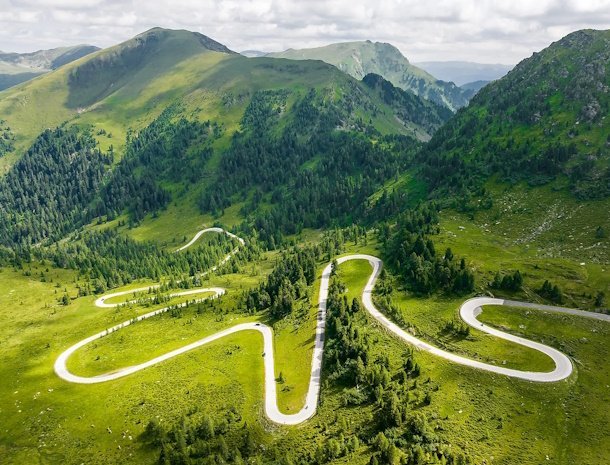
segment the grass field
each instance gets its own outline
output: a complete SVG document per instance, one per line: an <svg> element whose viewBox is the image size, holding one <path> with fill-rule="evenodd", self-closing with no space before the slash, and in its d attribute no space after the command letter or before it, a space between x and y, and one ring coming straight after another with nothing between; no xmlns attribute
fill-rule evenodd
<svg viewBox="0 0 610 465"><path fill-rule="evenodd" d="M71 385L60 380L53 372L54 359L71 344L110 325L122 321L127 310L100 309L93 306L94 297L79 298L66 307L56 304L56 285L59 281L74 296L73 273L60 270L50 270L46 275L47 283L4 269L1 274L0 307L4 309L0 340L3 363L0 369L7 382L2 385L1 411L5 419L0 436L0 456L8 458L5 463L30 463L45 460L54 463L115 463L132 460L136 463L153 460L152 456L135 440L149 420L174 421L196 406L215 412L220 412L235 405L247 419L259 418L262 395L260 349L262 345L259 335L242 333L188 354L173 363L163 364L137 376L95 386ZM138 348L121 340L121 334L114 340L105 338L101 347L91 349L102 355L100 362L109 366L127 359L125 355L144 356L157 347L161 320L153 333L156 339ZM166 348L191 335L185 318L168 322L177 340L165 339ZM80 369L80 364L87 366L89 352L87 347L70 362ZM115 360L105 360L104 344L116 345ZM133 334L126 334L136 342L142 342ZM235 365L233 369L228 368L228 359ZM135 329L148 329L146 324Z"/></svg>
<svg viewBox="0 0 610 465"><path fill-rule="evenodd" d="M0 456L7 457L6 463L151 463L158 454L136 439L151 418L170 425L184 416L220 415L234 405L245 422L262 425L265 437L287 451L313 451L328 438L341 432L347 436L367 427L375 407L347 408L341 404L341 392L327 386L322 391L320 408L314 420L295 428L279 428L265 421L263 411L261 340L259 334L239 333L133 375L112 382L89 386L66 384L53 373L53 361L65 349L84 337L156 307L147 305L105 309L94 307L95 296L81 297L64 307L57 302L64 292L76 296L76 273L33 263L30 277L18 270L0 270L0 355L4 362L0 367L0 376L9 381L0 385L0 412L6 420L0 430ZM477 463L536 464L543 462L597 464L606 459L610 418L604 406L610 396L605 354L610 328L602 322L501 307L489 307L482 314L481 321L559 348L575 360L575 373L565 381L549 384L529 383L458 366L424 353L416 354L426 391L433 392L430 407L414 403L413 408L429 413L442 437L469 453ZM272 269L275 255L267 252L259 262L247 265L237 274L210 277L203 285L225 287L227 295L200 313L189 307L177 318L167 314L130 326L78 351L67 364L76 374L93 375L141 362L252 317L234 313L234 299L243 290L255 285ZM555 281L566 290L577 271L581 277L573 289L595 289L607 282L601 264L580 265L566 258L541 257L534 252L521 254L521 246L504 242L497 234L488 234L456 213L444 212L437 247L451 246L456 256L465 255L475 268L478 283L498 270L518 268L525 272L526 292L512 297L533 300L532 289L551 272ZM523 369L551 370L550 360L536 352L473 331L466 340L455 340L442 332L445 323L456 318L462 298L416 298L398 289L392 297L422 337L451 350L492 363ZM299 302L300 310L275 325L276 375L281 371L285 382L278 387L280 409L288 414L301 408L307 387L317 307L318 281L310 290L310 298ZM366 317L358 323L371 334L375 354L389 355L394 372L400 370L407 347ZM155 239L174 249L190 238L186 230L173 231L171 220L160 217L129 232L139 239ZM339 275L346 284L349 299L358 297L372 269L366 261L351 261L340 266ZM363 444L357 452L334 463L368 464L369 449ZM368 246L348 244L343 251L378 254L376 242L370 238ZM300 243L319 241L320 232L306 230L297 238ZM118 290L140 287L155 283L139 282ZM264 314L255 317L269 323Z"/></svg>
<svg viewBox="0 0 610 465"><path fill-rule="evenodd" d="M9 463L28 463L46 455L52 463L76 463L78 459L91 463L110 463L131 460L135 463L152 460L150 453L135 440L150 419L173 422L197 408L219 415L234 405L247 422L255 423L262 419L262 342L259 334L242 332L145 371L143 375L91 386L71 385L60 380L53 372L52 366L59 353L82 338L155 308L135 305L118 308L98 308L93 305L94 296L77 298L67 307L57 302L66 290L70 296L76 296L75 273L64 270L47 269L45 264L33 264L28 277L21 272L5 269L1 271L0 305L3 320L0 335L3 364L1 373L13 380L2 386L0 409L5 414L14 414L2 429L0 439L0 456L9 457ZM258 283L273 266L273 253L239 274L210 277L204 284L226 287L228 293L200 314L190 307L177 319L167 314L141 322L110 335L78 351L68 362L69 369L79 375L93 375L141 362L240 322L251 321L252 317L231 313L234 300L241 291ZM281 371L286 381L279 389L279 404L282 410L288 412L300 409L308 386L316 306L307 306L292 320L275 327L277 374ZM141 287L152 283L141 281L117 290ZM177 303L185 299L176 298L169 303ZM44 274L45 283L40 281L40 273ZM264 314L257 318L267 321Z"/></svg>
<svg viewBox="0 0 610 465"><path fill-rule="evenodd" d="M610 325L601 321L493 306L485 309L481 321L558 348L574 359L575 373L565 381L547 384L531 383L456 365L426 353L416 353L416 359L422 367L422 379L430 378L440 388L435 392L429 409L438 420L440 429L448 440L466 451L479 463L536 464L547 462L568 464L575 463L598 464L606 461L609 442L607 432L610 416L604 406L610 396L608 373L602 368L606 363L605 350L610 333ZM553 368L548 359L540 354L476 332L466 341L447 341L438 335L439 324L434 320L453 317L462 300L418 299L396 299L408 311L403 312L408 322L415 322L421 336L451 350L492 363L506 360L506 366L532 370L547 370ZM401 341L384 333L376 342L384 352L399 357L405 347Z"/></svg>
<svg viewBox="0 0 610 465"><path fill-rule="evenodd" d="M486 308L480 319L495 326L558 348L573 359L576 371L568 380L547 385L524 382L457 366L423 353L418 356L425 376L429 376L441 386L432 403L440 418L448 418L442 428L447 437L482 462L511 464L568 463L598 464L607 461L610 444L606 432L610 423L610 416L604 406L610 394L604 351L610 336L610 325L593 320L501 307ZM584 206L553 186L532 189L522 185L510 186L489 184L495 202L492 209L470 215L448 210L441 213L440 234L432 238L439 253L450 247L456 257L465 257L476 276L476 293L549 304L536 292L547 278L562 289L565 306L595 310L594 298L598 291L610 294L608 239L595 236L598 225L608 231L608 201L591 202ZM464 299L435 295L428 298L416 297L398 288L392 299L402 310L405 320L415 327L420 337L452 351L487 362L519 369L549 371L552 367L551 360L537 352L499 340L475 330L464 340L443 332L446 322L459 320L459 308ZM520 270L524 278L523 290L518 292L496 291L488 287L496 272L506 273Z"/></svg>

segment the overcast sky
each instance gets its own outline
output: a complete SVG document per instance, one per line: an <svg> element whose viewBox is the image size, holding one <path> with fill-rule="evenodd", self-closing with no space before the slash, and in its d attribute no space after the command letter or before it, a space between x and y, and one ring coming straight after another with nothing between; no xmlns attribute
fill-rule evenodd
<svg viewBox="0 0 610 465"><path fill-rule="evenodd" d="M411 61L456 60L514 64L572 31L583 28L610 29L610 0L192 0L156 0L134 1L110 0L0 0L0 50L21 52L84 43L105 47L115 44L155 26L185 29L201 32L237 51L252 49L270 51L325 45L333 42L370 39L395 44Z"/></svg>

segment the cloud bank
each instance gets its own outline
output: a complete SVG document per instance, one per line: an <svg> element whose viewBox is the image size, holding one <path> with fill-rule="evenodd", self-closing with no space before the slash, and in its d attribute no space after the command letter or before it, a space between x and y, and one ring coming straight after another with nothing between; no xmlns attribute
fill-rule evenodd
<svg viewBox="0 0 610 465"><path fill-rule="evenodd" d="M368 39L393 43L412 61L457 60L513 64L541 49L572 31L585 28L610 29L610 0L430 0L426 3L419 0L224 0L149 0L145 2L116 0L0 0L0 50L21 52L84 43L105 47L118 43L154 26L199 31L237 51L248 49L271 51L324 45L332 42Z"/></svg>

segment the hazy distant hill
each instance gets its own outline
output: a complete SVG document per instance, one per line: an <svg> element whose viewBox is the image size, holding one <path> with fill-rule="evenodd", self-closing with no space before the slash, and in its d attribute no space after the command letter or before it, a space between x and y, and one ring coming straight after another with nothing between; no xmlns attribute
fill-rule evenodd
<svg viewBox="0 0 610 465"><path fill-rule="evenodd" d="M47 50L41 50L29 53L12 53L0 52L0 91L12 86L28 80L83 57L98 50L98 47L87 45L79 45L71 47L64 47Z"/></svg>
<svg viewBox="0 0 610 465"><path fill-rule="evenodd" d="M301 60L306 59L321 60L334 65L343 71L359 79L370 73L381 75L396 86L439 104L447 106L454 111L468 104L469 95L453 83L440 81L429 73L410 63L397 48L390 44L370 41L360 41L331 44L322 47L308 49L289 49L283 52L271 53L266 56Z"/></svg>
<svg viewBox="0 0 610 465"><path fill-rule="evenodd" d="M500 78L507 74L514 66L501 64L485 64L472 62L456 61L432 61L416 63L414 64L440 79L446 81L450 81L461 87L468 83L472 83L476 81L492 81Z"/></svg>
<svg viewBox="0 0 610 465"><path fill-rule="evenodd" d="M240 52L241 55L248 57L260 57L265 56L269 53L257 50L245 50Z"/></svg>
<svg viewBox="0 0 610 465"><path fill-rule="evenodd" d="M470 91L474 93L476 93L481 89L487 85L491 81L481 80L477 80L479 81L469 82L460 86L460 87L466 91Z"/></svg>

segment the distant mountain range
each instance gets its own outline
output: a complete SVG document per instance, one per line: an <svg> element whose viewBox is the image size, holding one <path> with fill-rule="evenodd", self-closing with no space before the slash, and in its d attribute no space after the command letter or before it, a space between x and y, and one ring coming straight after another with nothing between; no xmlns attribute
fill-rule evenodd
<svg viewBox="0 0 610 465"><path fill-rule="evenodd" d="M239 53L242 55L248 57L262 57L268 55L268 52L261 51L257 50L245 50Z"/></svg>
<svg viewBox="0 0 610 465"><path fill-rule="evenodd" d="M335 66L356 78L361 80L366 74L373 73L382 76L398 87L412 92L435 103L445 106L454 111L466 105L471 97L490 81L500 78L512 68L506 65L490 65L466 62L427 62L413 65L392 44L366 41L333 44L323 47L271 53L257 50L242 50L241 55L248 57L264 57L298 59L319 59ZM79 45L71 47L64 47L27 53L10 53L0 52L0 91L26 81L99 50L99 48L91 45Z"/></svg>
<svg viewBox="0 0 610 465"><path fill-rule="evenodd" d="M12 53L0 52L0 91L31 79L39 75L46 73L98 50L100 48L90 45L79 45L71 47L64 47L27 53Z"/></svg>
<svg viewBox="0 0 610 465"><path fill-rule="evenodd" d="M481 81L494 81L506 75L515 66L500 64L486 64L462 61L430 61L416 63L414 64L440 79L446 81L450 81L461 87L468 85L472 87L474 82Z"/></svg>
<svg viewBox="0 0 610 465"><path fill-rule="evenodd" d="M412 64L408 60L398 49L391 44L367 41L360 41L331 44L323 47L304 49L291 49L281 52L267 54L268 57L285 58L296 60L320 60L333 65L356 78L361 80L367 74L372 73L380 75L396 86L414 93L419 96L431 101L445 106L454 111L466 105L475 92L462 89L452 82L446 82L439 80L434 76Z"/></svg>
<svg viewBox="0 0 610 465"><path fill-rule="evenodd" d="M57 71L18 87L5 91L0 99L0 119L5 119L16 139L14 157L31 143L44 129L78 117L79 121L98 124L101 115L113 122L106 130L115 134L114 145L120 144L128 127L141 120L150 122L150 117L173 102L199 93L204 89L215 97L206 104L211 115L218 115L233 107L245 108L255 92L261 89L294 88L295 96L304 88L343 89L354 107L363 108L362 114L350 115L341 124L350 125L371 124L387 132L408 134L420 140L427 140L451 115L445 108L424 100L413 94L405 95L390 89L375 79L363 84L326 63L309 61L299 63L271 58L248 59L203 35L187 31L173 31L155 28L120 44L61 67ZM240 120L222 119L230 127L236 127ZM126 120L124 116L127 108L131 118ZM40 72L58 61L52 61Z"/></svg>

